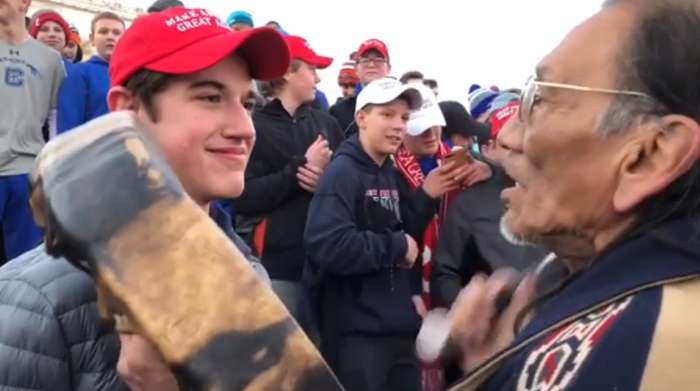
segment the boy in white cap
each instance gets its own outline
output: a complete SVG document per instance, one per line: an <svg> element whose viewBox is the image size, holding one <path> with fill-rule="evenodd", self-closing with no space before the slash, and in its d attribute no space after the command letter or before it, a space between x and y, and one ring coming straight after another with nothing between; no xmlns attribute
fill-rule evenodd
<svg viewBox="0 0 700 391"><path fill-rule="evenodd" d="M420 236L421 228L412 226L418 219L411 215L404 196L411 194L399 177L391 158L403 141L411 112L421 107L422 97L415 85L403 85L394 79L382 78L369 83L356 98L355 119L360 132L341 145L318 183L309 211L305 234L305 243L308 256L305 278L321 330L322 350L347 391L377 391L388 390L421 391L420 370L413 345L422 321L411 298L421 293L420 269L412 268L419 254L414 236Z"/></svg>

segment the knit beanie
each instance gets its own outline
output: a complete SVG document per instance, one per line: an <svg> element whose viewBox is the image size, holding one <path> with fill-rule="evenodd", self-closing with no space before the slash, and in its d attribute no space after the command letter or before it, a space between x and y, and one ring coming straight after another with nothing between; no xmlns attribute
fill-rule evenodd
<svg viewBox="0 0 700 391"><path fill-rule="evenodd" d="M489 111L494 100L498 95L498 93L490 89L484 88L477 84L473 84L469 90L468 101L469 111L473 119L477 119Z"/></svg>
<svg viewBox="0 0 700 391"><path fill-rule="evenodd" d="M65 35L65 43L69 42L71 30L69 25L66 21L59 13L51 9L40 9L33 14L30 18L29 32L32 37L36 39L41 26L47 22L51 21L57 23L62 29Z"/></svg>
<svg viewBox="0 0 700 391"><path fill-rule="evenodd" d="M73 25L70 25L70 30L71 32L70 37L70 41L75 42L77 46L77 50L75 59L72 61L75 63L82 61L83 54L81 45L82 43L82 38L80 37L78 29Z"/></svg>
<svg viewBox="0 0 700 391"><path fill-rule="evenodd" d="M170 8L180 7L184 7L184 2L177 0L156 0L147 10L148 13L158 13Z"/></svg>
<svg viewBox="0 0 700 391"><path fill-rule="evenodd" d="M245 11L239 11L241 10L232 12L227 18L226 22L229 27L239 23L245 24L251 26L249 27L254 27L254 22L251 14Z"/></svg>
<svg viewBox="0 0 700 391"><path fill-rule="evenodd" d="M342 86L342 85L353 84L359 84L359 78L356 72L355 67L355 62L351 61L347 61L342 64L338 77L338 84Z"/></svg>
<svg viewBox="0 0 700 391"><path fill-rule="evenodd" d="M498 95L491 103L491 107L488 112L488 116L491 117L495 112L504 107L510 104L519 102L519 95L513 93L507 92L503 92Z"/></svg>

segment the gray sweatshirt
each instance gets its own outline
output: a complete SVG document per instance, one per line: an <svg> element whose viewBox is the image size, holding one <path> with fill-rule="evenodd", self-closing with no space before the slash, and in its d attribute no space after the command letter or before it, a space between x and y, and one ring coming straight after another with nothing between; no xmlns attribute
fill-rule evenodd
<svg viewBox="0 0 700 391"><path fill-rule="evenodd" d="M30 173L35 157L45 144L42 128L48 121L50 132L55 134L55 113L58 91L66 75L60 53L30 38L21 44L13 45L0 41L0 100L0 176Z"/></svg>

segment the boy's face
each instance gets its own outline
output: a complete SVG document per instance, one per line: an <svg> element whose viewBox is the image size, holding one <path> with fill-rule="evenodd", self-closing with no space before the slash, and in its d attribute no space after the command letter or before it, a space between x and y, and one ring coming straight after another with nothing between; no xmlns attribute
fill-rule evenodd
<svg viewBox="0 0 700 391"><path fill-rule="evenodd" d="M64 48L62 52L64 57L65 58L72 61L76 58L78 51L78 44L73 41L69 41L67 45Z"/></svg>
<svg viewBox="0 0 700 391"><path fill-rule="evenodd" d="M367 141L373 149L382 154L391 155L395 153L402 142L407 130L407 125L411 111L407 101L400 98L384 105L376 105L371 107L366 110L359 110L356 116L358 127L363 134L363 139Z"/></svg>
<svg viewBox="0 0 700 391"><path fill-rule="evenodd" d="M317 72L316 67L302 61L300 66L297 70L288 72L285 76L286 84L286 88L299 100L303 102L311 102L315 99L316 91L316 86L320 81Z"/></svg>
<svg viewBox="0 0 700 391"><path fill-rule="evenodd" d="M3 24L9 24L16 19L25 15L31 4L31 0L0 0L0 21Z"/></svg>
<svg viewBox="0 0 700 391"><path fill-rule="evenodd" d="M103 59L109 61L118 40L124 32L125 28L124 24L119 21L111 19L100 19L95 22L94 31L90 36L90 42L96 49L98 55Z"/></svg>
<svg viewBox="0 0 700 391"><path fill-rule="evenodd" d="M407 150L417 157L432 157L436 154L440 144L442 129L440 126L433 126L417 136L406 135L404 139L404 144Z"/></svg>
<svg viewBox="0 0 700 391"><path fill-rule="evenodd" d="M241 31L253 28L253 26L251 26L245 23L234 23L231 27L232 30L235 31Z"/></svg>
<svg viewBox="0 0 700 391"><path fill-rule="evenodd" d="M65 31L63 29L59 24L53 21L47 21L39 27L36 39L43 44L61 52L66 45Z"/></svg>
<svg viewBox="0 0 700 391"><path fill-rule="evenodd" d="M255 140L255 132L249 114L254 105L253 83L245 61L235 54L207 70L177 78L161 93L154 98L154 108L158 115L155 122L148 116L141 105L123 87L114 87L110 93L110 107L113 111L126 109L135 110L138 116L151 130L154 138L187 192L194 201L202 205L214 200L238 197L242 193L244 184L244 171Z"/></svg>

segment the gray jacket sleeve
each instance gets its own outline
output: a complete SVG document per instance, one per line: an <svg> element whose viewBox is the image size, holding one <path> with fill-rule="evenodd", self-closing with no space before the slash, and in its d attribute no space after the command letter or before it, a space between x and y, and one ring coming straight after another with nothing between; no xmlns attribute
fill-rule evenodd
<svg viewBox="0 0 700 391"><path fill-rule="evenodd" d="M50 259L39 247L23 255L0 268L0 367L7 369L0 372L0 389L17 390L23 389L54 391L129 391L115 370L119 354L119 341L111 326L101 321L96 304L96 294L92 279L63 260Z"/></svg>
<svg viewBox="0 0 700 391"><path fill-rule="evenodd" d="M252 255L252 252L250 248L241 237L234 233L233 234L232 239L234 243L244 256L250 263L254 270L258 275L260 279L267 283L269 286L270 282L270 279L268 274L258 258Z"/></svg>

